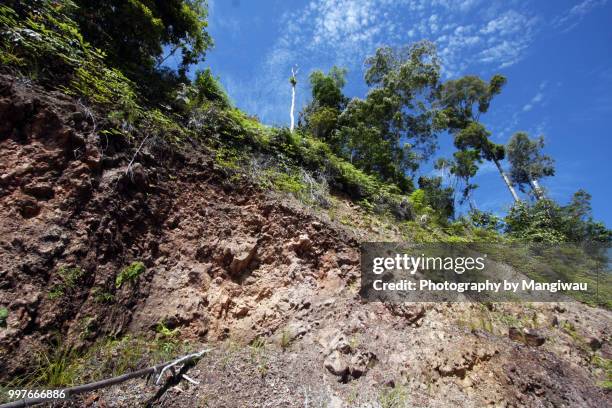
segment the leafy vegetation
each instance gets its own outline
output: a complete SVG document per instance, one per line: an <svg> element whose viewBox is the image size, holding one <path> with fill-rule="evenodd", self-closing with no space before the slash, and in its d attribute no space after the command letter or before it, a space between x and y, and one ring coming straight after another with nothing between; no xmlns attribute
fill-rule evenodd
<svg viewBox="0 0 612 408"><path fill-rule="evenodd" d="M121 271L117 276L115 280L115 284L116 288L120 288L124 282L134 282L141 274L145 272L146 268L142 262L137 261L132 263L128 266L121 270Z"/></svg>
<svg viewBox="0 0 612 408"><path fill-rule="evenodd" d="M54 285L51 289L48 295L50 299L56 299L62 297L66 293L76 288L77 283L85 276L85 271L78 267L73 267L61 266L57 273L61 281L60 283Z"/></svg>
<svg viewBox="0 0 612 408"><path fill-rule="evenodd" d="M6 323L9 313L8 314L8 309L5 307L0 307L0 327L6 327Z"/></svg>

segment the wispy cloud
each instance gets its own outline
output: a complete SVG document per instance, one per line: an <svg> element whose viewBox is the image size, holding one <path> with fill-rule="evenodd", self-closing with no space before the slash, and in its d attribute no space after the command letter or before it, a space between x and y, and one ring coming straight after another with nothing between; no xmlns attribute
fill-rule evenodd
<svg viewBox="0 0 612 408"><path fill-rule="evenodd" d="M544 81L539 85L538 90L528 103L525 104L522 109L524 113L525 112L531 111L535 106L541 103L544 99L544 91L547 85L547 81Z"/></svg>
<svg viewBox="0 0 612 408"><path fill-rule="evenodd" d="M560 28L565 32L569 31L576 27L584 18L587 15L595 9L606 5L608 0L584 0L553 20L553 26Z"/></svg>
<svg viewBox="0 0 612 408"><path fill-rule="evenodd" d="M480 0L453 1L449 0L312 0L303 7L284 14L279 20L280 34L276 42L271 48L259 70L257 77L263 79L258 83L266 89L257 89L257 84L249 82L248 86L236 86L240 94L235 96L241 101L250 100L255 107L255 112L266 122L284 121L287 116L285 111L290 92L287 80L292 66L298 63L302 79L298 77L298 105L305 103L307 91L305 78L312 69L319 68L326 69L335 64L344 66L353 72L362 72L364 59L375 51L376 47L384 44L394 46L401 45L427 38L436 44L443 66L443 74L447 77L453 77L469 71L491 71L510 66L522 60L535 35L537 18L524 8L513 8L501 10L492 10L489 4Z"/></svg>

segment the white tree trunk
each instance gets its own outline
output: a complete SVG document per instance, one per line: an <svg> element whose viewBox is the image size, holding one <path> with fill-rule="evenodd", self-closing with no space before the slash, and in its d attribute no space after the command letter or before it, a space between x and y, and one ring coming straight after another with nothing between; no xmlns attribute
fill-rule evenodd
<svg viewBox="0 0 612 408"><path fill-rule="evenodd" d="M295 123L294 119L295 99L295 88L297 81L296 77L298 70L298 69L292 67L291 72L292 73L290 81L292 88L292 96L290 114L290 132L293 132L294 130Z"/></svg>
<svg viewBox="0 0 612 408"><path fill-rule="evenodd" d="M543 192L539 184L539 182L535 179L530 177L529 179L531 186L532 189L536 198L536 200L540 200L545 197L544 196Z"/></svg>
<svg viewBox="0 0 612 408"><path fill-rule="evenodd" d="M519 202L521 200L520 199L514 188L511 183L508 177L501 166L501 165L498 160L494 159L494 162L497 167L500 174L501 174L502 178L510 192L515 202Z"/></svg>
<svg viewBox="0 0 612 408"><path fill-rule="evenodd" d="M294 128L294 118L295 98L295 87L296 86L292 85L292 97L290 115L290 131L293 132Z"/></svg>

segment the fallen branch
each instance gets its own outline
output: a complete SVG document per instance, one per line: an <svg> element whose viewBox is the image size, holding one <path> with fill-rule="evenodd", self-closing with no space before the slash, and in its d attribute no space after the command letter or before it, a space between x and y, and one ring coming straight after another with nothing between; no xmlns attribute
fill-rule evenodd
<svg viewBox="0 0 612 408"><path fill-rule="evenodd" d="M179 358L175 360L121 375L116 377L78 386L62 389L65 393L65 400L75 395L96 390L101 388L105 388L131 379L148 375L160 373L156 383L157 384L164 372L177 364L182 363L193 362L201 358L203 354L210 352L213 349L206 349L199 352L187 355ZM28 407L46 402L54 401L54 399L40 398L29 398L15 401L0 405L0 408L15 408ZM195 381L189 378L188 381L196 383ZM183 378L186 376L182 374Z"/></svg>
<svg viewBox="0 0 612 408"><path fill-rule="evenodd" d="M212 349L206 349L208 350L203 350L197 353L196 353L179 358L169 363L165 366L162 369L156 381L156 384L158 384L162 377L165 371L172 368L173 367L182 362L200 358L203 354L210 351Z"/></svg>
<svg viewBox="0 0 612 408"><path fill-rule="evenodd" d="M132 158L128 165L126 170L126 174L129 174L130 170L131 172L131 167L136 157L141 150L144 144L148 138L150 134L147 134L147 135L143 140L135 153Z"/></svg>

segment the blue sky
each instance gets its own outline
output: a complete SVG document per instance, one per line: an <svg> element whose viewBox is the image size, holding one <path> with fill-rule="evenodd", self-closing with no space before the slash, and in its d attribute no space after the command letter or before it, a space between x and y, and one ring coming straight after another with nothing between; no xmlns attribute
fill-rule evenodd
<svg viewBox="0 0 612 408"><path fill-rule="evenodd" d="M551 1L407 0L210 0L210 32L216 44L200 67L210 67L219 77L237 106L268 124L285 125L289 122L290 90L288 79L293 64L299 67L297 95L299 108L309 101L308 73L314 69L326 70L333 65L345 66L349 71L345 94L364 98L367 91L363 79L363 60L380 45L401 45L423 39L434 41L442 60L445 80L472 73L487 78L498 72L508 77L508 82L501 95L494 100L490 110L482 119L492 132L495 142L505 143L514 132L525 129L533 136L544 135L547 143L546 152L556 159L557 176L542 181L552 197L565 203L579 187L592 193L594 216L612 227L612 206L607 203L612 197L610 164L612 149L610 129L612 111L612 0ZM512 199L494 168L485 163L474 181L480 186L474 197L479 208L504 213ZM450 141L446 137L441 142L440 156L450 154ZM430 172L431 166L423 166L423 172Z"/></svg>

